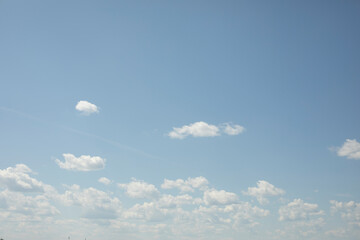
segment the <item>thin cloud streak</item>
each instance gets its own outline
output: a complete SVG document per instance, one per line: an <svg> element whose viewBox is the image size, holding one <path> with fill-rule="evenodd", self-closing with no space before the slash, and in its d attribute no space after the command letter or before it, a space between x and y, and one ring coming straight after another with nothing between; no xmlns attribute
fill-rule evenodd
<svg viewBox="0 0 360 240"><path fill-rule="evenodd" d="M50 125L54 127L60 128L69 132L75 133L79 135L90 137L109 144L118 148L132 152L142 156L156 160L164 160L161 158L145 152L141 150L121 143L116 141L112 140L90 133L74 129L63 125L59 125L53 122L48 121L28 114L17 110L0 106L0 110L18 115L25 118L41 123Z"/></svg>

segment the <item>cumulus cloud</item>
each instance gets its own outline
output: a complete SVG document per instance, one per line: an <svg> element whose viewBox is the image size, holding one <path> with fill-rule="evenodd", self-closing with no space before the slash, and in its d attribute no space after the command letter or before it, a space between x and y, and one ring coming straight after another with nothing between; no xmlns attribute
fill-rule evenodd
<svg viewBox="0 0 360 240"><path fill-rule="evenodd" d="M222 124L219 126L214 125L201 121L197 122L196 122L189 125L185 125L181 127L173 127L173 131L169 132L168 135L170 138L177 139L183 139L189 136L196 137L211 137L220 136L222 132L223 133L230 135L237 135L241 133L245 130L245 128L239 125L233 125L228 123Z"/></svg>
<svg viewBox="0 0 360 240"><path fill-rule="evenodd" d="M225 205L235 203L238 201L238 197L235 193L229 192L227 192L223 190L209 189L211 190L206 190L204 193L204 200L205 204L210 205Z"/></svg>
<svg viewBox="0 0 360 240"><path fill-rule="evenodd" d="M277 188L273 185L266 181L262 180L261 180L257 182L257 187L250 187L249 186L248 191L242 193L245 195L256 197L260 204L264 204L268 203L268 199L264 197L269 196L276 196L285 194L285 191L279 188Z"/></svg>
<svg viewBox="0 0 360 240"><path fill-rule="evenodd" d="M105 177L102 177L98 179L98 183L99 182L105 185L109 185L111 182L111 180Z"/></svg>
<svg viewBox="0 0 360 240"><path fill-rule="evenodd" d="M12 192L8 190L4 190L6 191L0 192L0 202L4 203L3 207L3 211L8 212L11 216L12 214L19 215L23 215L27 216L31 218L42 217L47 217L57 215L61 213L56 207L52 206L49 200L45 195L27 196L20 192Z"/></svg>
<svg viewBox="0 0 360 240"><path fill-rule="evenodd" d="M318 205L304 202L302 199L294 199L293 201L284 206L280 207L279 212L279 219L280 221L291 220L300 220L307 219L312 216L324 215L324 211L318 210Z"/></svg>
<svg viewBox="0 0 360 240"><path fill-rule="evenodd" d="M146 202L142 204L136 204L132 207L123 213L123 216L127 219L143 219L149 221L158 221L165 220L170 213L169 209L164 208L160 208L155 202Z"/></svg>
<svg viewBox="0 0 360 240"><path fill-rule="evenodd" d="M75 109L79 111L85 115L89 115L94 113L98 113L99 112L99 108L94 104L91 103L87 101L79 101L75 107Z"/></svg>
<svg viewBox="0 0 360 240"><path fill-rule="evenodd" d="M119 182L118 186L123 189L125 189L127 195L132 198L156 198L159 194L159 192L157 188L153 185L139 180L133 179L133 181L129 183L125 184L120 184Z"/></svg>
<svg viewBox="0 0 360 240"><path fill-rule="evenodd" d="M346 139L346 140L342 147L338 148L337 152L338 156L345 157L346 157L349 159L360 159L360 143L355 140L357 139L350 140L352 139Z"/></svg>
<svg viewBox="0 0 360 240"><path fill-rule="evenodd" d="M180 179L175 180L171 180L165 179L162 185L161 184L161 188L166 189L178 188L181 192L193 192L195 188L196 189L200 189L202 190L206 189L209 182L208 181L205 177L199 176L201 177L191 178L190 177L186 180Z"/></svg>
<svg viewBox="0 0 360 240"><path fill-rule="evenodd" d="M220 135L220 130L217 126L206 123L207 122L199 121L201 122L196 122L189 125L185 125L182 127L178 128L174 127L172 131L168 134L170 138L173 138L182 139L188 136L199 137L212 137Z"/></svg>
<svg viewBox="0 0 360 240"><path fill-rule="evenodd" d="M76 157L72 154L63 154L64 159L64 163L58 159L56 159L56 163L60 166L59 167L67 170L80 171L91 171L100 170L104 168L105 166L105 159L101 158L102 157L96 156L92 157L88 155L82 155L78 158Z"/></svg>
<svg viewBox="0 0 360 240"><path fill-rule="evenodd" d="M84 189L81 189L80 186L74 184L74 185L66 187L68 188L65 193L58 196L58 200L62 202L65 206L77 206L81 207L82 211L82 217L86 218L90 218L111 219L117 217L121 209L121 203L119 199L111 196L111 194L99 190L92 187Z"/></svg>
<svg viewBox="0 0 360 240"><path fill-rule="evenodd" d="M46 187L43 183L30 176L29 174L33 173L31 169L24 164L18 164L14 167L9 167L5 169L1 170L0 168L0 187L3 187L11 191L26 192L43 192Z"/></svg>

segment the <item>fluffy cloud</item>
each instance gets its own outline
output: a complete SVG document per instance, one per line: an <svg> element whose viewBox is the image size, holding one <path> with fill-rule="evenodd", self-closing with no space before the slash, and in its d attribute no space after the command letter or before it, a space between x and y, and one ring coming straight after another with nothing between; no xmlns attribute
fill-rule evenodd
<svg viewBox="0 0 360 240"><path fill-rule="evenodd" d="M338 156L345 157L346 157L349 159L360 159L360 143L355 140L356 139L350 140L352 139L347 139L343 145L342 147L338 148L337 152Z"/></svg>
<svg viewBox="0 0 360 240"><path fill-rule="evenodd" d="M82 211L82 217L87 218L100 218L107 219L116 218L121 209L121 203L119 199L115 197L113 197L108 193L102 191L91 187L90 188L82 189L77 185L73 185L68 187L64 194L58 196L58 200L62 202L65 206L77 206L81 207Z"/></svg>
<svg viewBox="0 0 360 240"><path fill-rule="evenodd" d="M146 183L146 182L133 179L133 181L129 183L125 184L118 184L119 188L125 189L127 195L132 198L155 198L159 195L159 191L158 190L154 185Z"/></svg>
<svg viewBox="0 0 360 240"><path fill-rule="evenodd" d="M273 185L266 181L262 180L261 180L257 182L257 187L249 187L247 192L243 192L244 195L247 195L251 196L256 197L260 204L264 204L268 203L268 199L264 197L269 196L276 196L285 194L285 191L279 188L277 188Z"/></svg>
<svg viewBox="0 0 360 240"><path fill-rule="evenodd" d="M23 164L17 164L14 169L12 166L2 170L0 168L0 187L6 188L7 189L11 191L26 192L44 192L46 185L45 185L41 182L29 176L32 172L30 168Z"/></svg>
<svg viewBox="0 0 360 240"><path fill-rule="evenodd" d="M316 216L324 214L322 210L318 210L318 205L316 204L306 203L301 199L294 199L293 201L284 206L280 207L279 212L279 219L280 221L289 220L298 220L307 219L312 216Z"/></svg>
<svg viewBox="0 0 360 240"><path fill-rule="evenodd" d="M99 182L105 185L109 185L111 182L111 180L105 177L102 177L98 179L98 183Z"/></svg>
<svg viewBox="0 0 360 240"><path fill-rule="evenodd" d="M165 179L163 185L162 183L161 188L166 189L178 188L182 192L193 192L195 187L195 189L200 189L202 189L200 190L206 189L208 184L208 180L204 177L200 176L201 177L191 178L190 177L186 180L180 179L175 180L171 180Z"/></svg>
<svg viewBox="0 0 360 240"><path fill-rule="evenodd" d="M189 125L185 125L182 127L178 128L174 127L172 131L168 134L170 138L173 138L182 139L188 136L199 137L212 137L220 135L220 130L217 126L209 124L205 122L199 121L201 122L196 122Z"/></svg>
<svg viewBox="0 0 360 240"><path fill-rule="evenodd" d="M58 167L69 170L80 171L89 171L100 170L104 168L105 166L105 159L101 158L102 157L96 156L92 157L88 155L83 155L77 158L72 154L63 154L65 161L63 162L58 159L56 159L56 163L60 166Z"/></svg>
<svg viewBox="0 0 360 240"><path fill-rule="evenodd" d="M75 107L75 109L81 112L85 115L89 115L93 113L98 113L99 111L98 107L94 104L91 103L87 101L79 101Z"/></svg>
<svg viewBox="0 0 360 240"><path fill-rule="evenodd" d="M256 218L260 218L268 216L270 212L267 210L254 206L247 202L242 202L240 203L228 205L224 208L224 212L229 213L234 220L234 224L235 226L239 226L243 224L243 223L248 224L251 226L255 226L259 224L255 221Z"/></svg>
<svg viewBox="0 0 360 240"><path fill-rule="evenodd" d="M8 190L4 190L6 191L0 192L0 203L3 203L1 208L7 212L11 215L16 218L17 215L21 215L29 217L29 218L44 217L52 216L60 214L60 211L55 207L50 204L49 199L45 195L27 196L22 193L18 192L12 192Z"/></svg>
<svg viewBox="0 0 360 240"><path fill-rule="evenodd" d="M183 139L189 136L198 137L211 137L220 136L222 132L229 135L237 135L241 133L245 130L245 128L239 125L232 125L228 123L223 124L219 126L212 125L202 121L198 121L200 122L196 122L189 125L185 125L179 128L175 127L172 129L174 130L167 134L170 138L179 139Z"/></svg>
<svg viewBox="0 0 360 240"><path fill-rule="evenodd" d="M238 201L238 197L235 193L227 192L223 190L219 190L211 189L210 190L206 190L204 193L204 200L205 204L210 205L225 205L235 203Z"/></svg>

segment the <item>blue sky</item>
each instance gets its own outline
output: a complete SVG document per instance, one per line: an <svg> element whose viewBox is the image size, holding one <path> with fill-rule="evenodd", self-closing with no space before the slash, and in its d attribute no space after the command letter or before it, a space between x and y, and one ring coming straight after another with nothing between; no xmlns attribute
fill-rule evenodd
<svg viewBox="0 0 360 240"><path fill-rule="evenodd" d="M141 239L360 239L360 111L360 69L360 3L356 1L93 1L2 1L0 8L0 237L19 240L28 237L39 239L109 239L114 238Z"/></svg>

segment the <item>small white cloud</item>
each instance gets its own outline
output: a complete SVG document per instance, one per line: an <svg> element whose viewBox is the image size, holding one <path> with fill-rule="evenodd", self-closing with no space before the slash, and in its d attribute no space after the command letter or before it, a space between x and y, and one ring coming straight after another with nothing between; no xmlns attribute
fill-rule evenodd
<svg viewBox="0 0 360 240"><path fill-rule="evenodd" d="M91 103L87 101L79 101L76 106L75 109L81 112L85 115L89 115L93 113L97 113L99 112L99 108L94 104Z"/></svg>
<svg viewBox="0 0 360 240"><path fill-rule="evenodd" d="M277 188L273 185L266 181L262 180L261 180L257 182L257 187L249 187L247 192L243 192L244 196L245 195L256 197L260 204L264 204L268 203L268 199L264 197L269 196L276 196L285 194L285 191L279 188Z"/></svg>
<svg viewBox="0 0 360 240"><path fill-rule="evenodd" d="M105 166L105 159L101 158L102 157L96 156L92 157L88 155L81 155L81 156L77 158L72 154L63 154L65 161L63 162L58 159L56 159L56 163L60 166L58 167L69 170L80 171L91 171L100 170L104 168Z"/></svg>
<svg viewBox="0 0 360 240"><path fill-rule="evenodd" d="M211 189L204 192L204 201L206 205L223 205L232 204L238 202L238 197L235 193L229 192L222 190Z"/></svg>
<svg viewBox="0 0 360 240"><path fill-rule="evenodd" d="M199 137L212 137L220 135L220 130L217 126L209 124L205 122L199 121L201 122L196 122L189 125L185 125L182 127L178 128L174 127L173 130L167 135L171 138L182 139L188 136Z"/></svg>
<svg viewBox="0 0 360 240"><path fill-rule="evenodd" d="M98 179L98 183L99 182L105 185L109 185L111 182L111 180L105 177L102 177Z"/></svg>
<svg viewBox="0 0 360 240"><path fill-rule="evenodd" d="M349 159L360 159L360 143L355 140L357 139L350 140L352 139L346 139L346 140L342 147L338 148L337 152L338 156L345 157L346 157Z"/></svg>
<svg viewBox="0 0 360 240"><path fill-rule="evenodd" d="M227 123L221 124L218 126L206 123L207 122L200 121L194 123L177 128L178 127L173 127L173 131L172 131L167 135L171 138L176 139L183 139L189 136L196 137L211 137L220 136L222 132L228 135L237 135L243 132L245 129L243 126L231 124Z"/></svg>
<svg viewBox="0 0 360 240"><path fill-rule="evenodd" d="M141 181L134 179L133 180L133 181L129 183L125 184L118 184L119 187L126 190L126 194L130 197L133 198L155 198L159 195L159 191L158 190L154 185Z"/></svg>
<svg viewBox="0 0 360 240"><path fill-rule="evenodd" d="M311 216L315 216L322 215L325 213L322 211L318 210L318 205L316 204L306 203L301 199L294 199L293 201L284 206L280 207L279 212L279 219L280 221L289 220L298 220L307 219Z"/></svg>
<svg viewBox="0 0 360 240"><path fill-rule="evenodd" d="M178 188L182 192L193 192L194 190L194 188L203 190L207 188L208 182L208 181L205 177L199 176L201 177L191 178L190 177L186 180L180 179L175 180L171 180L165 179L163 185L162 183L161 188L166 189Z"/></svg>
<svg viewBox="0 0 360 240"><path fill-rule="evenodd" d="M228 124L230 123L225 123L223 127L223 132L229 135L238 135L245 131L245 128L242 126L234 124L236 125L234 125Z"/></svg>

